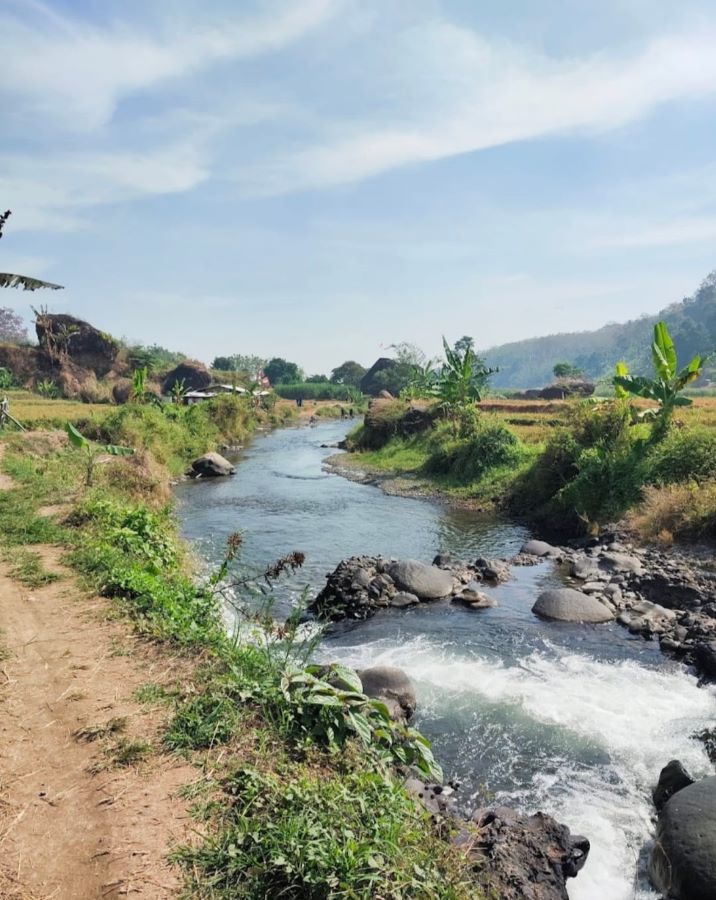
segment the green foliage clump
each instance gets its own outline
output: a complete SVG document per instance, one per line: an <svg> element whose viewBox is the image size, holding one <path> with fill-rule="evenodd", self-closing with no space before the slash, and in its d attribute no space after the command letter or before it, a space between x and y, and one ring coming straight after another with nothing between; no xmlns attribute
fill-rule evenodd
<svg viewBox="0 0 716 900"><path fill-rule="evenodd" d="M522 448L521 443L514 433L501 424L490 424L479 427L467 440L454 440L440 445L428 458L425 464L425 471L431 474L448 475L458 481L473 481L480 478L491 469L514 464L522 459Z"/></svg>
<svg viewBox="0 0 716 900"><path fill-rule="evenodd" d="M646 479L650 484L663 485L692 481L702 482L716 477L716 433L705 428L694 428L686 430L672 430L662 442L653 447L649 455Z"/></svg>
<svg viewBox="0 0 716 900"><path fill-rule="evenodd" d="M374 897L454 900L480 896L461 884L447 845L428 836L429 819L393 780L371 772L327 773L309 771L286 778L244 767L229 774L220 784L225 799L218 810L219 832L198 848L185 848L177 854L201 894L217 898L242 897L256 900L280 897L296 900L328 900L339 896L370 900Z"/></svg>

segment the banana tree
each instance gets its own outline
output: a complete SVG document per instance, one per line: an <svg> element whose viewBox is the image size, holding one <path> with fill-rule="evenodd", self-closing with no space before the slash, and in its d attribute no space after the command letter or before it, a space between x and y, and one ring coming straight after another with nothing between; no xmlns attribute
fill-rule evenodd
<svg viewBox="0 0 716 900"><path fill-rule="evenodd" d="M441 401L446 407L453 408L480 401L484 390L491 375L495 374L498 370L486 366L482 359L475 354L471 347L467 347L463 350L451 348L443 336L445 360L436 385L436 392Z"/></svg>
<svg viewBox="0 0 716 900"><path fill-rule="evenodd" d="M34 291L38 289L47 289L56 290L63 289L62 285L56 284L31 277L17 274L0 272L0 287L9 288L21 288L24 290ZM11 214L11 210L7 210L0 215L0 239L3 233L3 228Z"/></svg>
<svg viewBox="0 0 716 900"><path fill-rule="evenodd" d="M104 445L91 441L80 432L68 421L64 427L73 446L84 451L85 459L85 483L87 487L92 486L94 470L99 457L104 454L115 456L129 456L134 454L134 449L128 447L110 444Z"/></svg>
<svg viewBox="0 0 716 900"><path fill-rule="evenodd" d="M618 397L635 396L655 401L659 406L641 412L639 417L656 419L660 424L662 429L667 427L676 408L692 405L693 400L680 393L690 384L698 379L708 358L700 355L694 356L686 367L679 369L676 349L665 322L661 321L654 326L654 334L651 347L655 378L630 375L626 363L622 362L617 364L613 383Z"/></svg>

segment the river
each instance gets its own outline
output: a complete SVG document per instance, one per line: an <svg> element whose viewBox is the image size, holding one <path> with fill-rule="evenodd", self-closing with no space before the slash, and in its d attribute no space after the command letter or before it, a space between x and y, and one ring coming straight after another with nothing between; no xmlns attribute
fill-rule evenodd
<svg viewBox="0 0 716 900"><path fill-rule="evenodd" d="M480 797L515 805L528 812L541 809L590 839L593 846L586 867L569 886L570 900L623 900L655 898L643 873L653 823L650 793L663 764L679 757L696 776L713 773L705 751L693 735L716 718L716 690L702 687L683 667L662 657L655 643L636 638L617 625L585 626L542 622L529 611L539 590L561 583L552 562L514 570L515 579L492 590L499 605L475 612L444 602L382 612L367 622L340 625L324 638L318 654L325 660L340 660L357 667L387 663L405 669L416 685L419 708L413 723L430 738L447 777L459 780L464 808L473 807ZM287 613L305 587L314 595L341 558L363 554L416 558L428 562L441 550L459 559L513 555L530 533L515 523L430 502L386 495L376 487L359 484L323 470L323 460L336 451L321 446L341 440L348 428L344 421L312 427L288 428L257 437L238 459L235 478L185 483L176 488L183 531L208 564L220 558L228 533L244 530L243 563L257 570L293 549L306 553L306 567L278 588L280 610Z"/></svg>

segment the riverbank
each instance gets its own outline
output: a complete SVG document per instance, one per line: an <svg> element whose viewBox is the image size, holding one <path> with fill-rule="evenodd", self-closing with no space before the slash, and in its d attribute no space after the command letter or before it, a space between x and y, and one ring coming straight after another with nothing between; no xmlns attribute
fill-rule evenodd
<svg viewBox="0 0 716 900"><path fill-rule="evenodd" d="M645 540L716 541L716 431L713 427L714 405L709 399L687 409L685 417L663 433L637 417L638 408L619 399L590 402L565 402L529 413L527 404L488 404L464 408L457 420L447 420L436 407L396 400L374 400L362 424L347 436L344 447L349 453L326 461L331 470L402 496L430 497L475 509L502 511L526 520L550 539L562 540L580 534L597 532L602 525L624 522Z"/></svg>
<svg viewBox="0 0 716 900"><path fill-rule="evenodd" d="M84 461L59 433L33 432L9 440L2 467L13 482L0 496L1 539L9 558L25 557L15 576L36 585L29 599L14 582L9 589L16 615L8 618L5 702L32 725L28 773L4 757L2 775L7 787L3 837L15 841L5 874L8 890L23 893L41 887L66 900L123 894L137 886L147 897L176 896L182 885L195 896L230 897L309 896L326 897L342 885L358 897L387 896L481 897L477 861L436 832L427 813L407 794L393 770L395 752L434 776L439 773L417 732L383 719L379 708L357 693L346 707L338 690L308 674L297 679L297 694L283 683L289 671L300 677L309 649L294 622L270 624L264 615L251 619L254 639L236 642L225 628L217 579L197 587L186 573L184 553L165 505L166 478L143 457L107 458L96 468L94 485L83 487ZM44 849L34 823L46 803L52 809L56 834ZM305 683L336 698L334 710L301 695ZM143 847L142 814L151 816L156 830ZM301 563L297 557L277 562L272 574ZM116 812L116 822L105 822L105 806ZM60 560L86 581L87 592ZM143 797L141 810L131 806L134 796ZM36 877L26 862L37 857ZM183 813L187 798L194 823ZM28 646L43 648L37 660ZM133 825L125 830L124 808ZM96 799L101 784L110 792Z"/></svg>

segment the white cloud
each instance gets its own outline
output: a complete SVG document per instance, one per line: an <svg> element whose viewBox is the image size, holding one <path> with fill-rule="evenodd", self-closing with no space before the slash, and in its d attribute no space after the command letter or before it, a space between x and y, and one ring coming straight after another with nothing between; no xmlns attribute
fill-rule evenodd
<svg viewBox="0 0 716 900"><path fill-rule="evenodd" d="M592 133L616 128L640 118L667 101L716 93L716 29L654 39L646 46L628 53L598 53L587 57L558 59L532 53L510 44L490 42L474 32L445 23L432 23L412 30L397 44L395 64L377 73L374 85L377 109L382 98L403 89L408 95L403 108L391 108L381 121L327 126L323 134L297 151L239 173L238 180L248 191L268 194L354 182L406 164L426 162L519 141L566 133ZM421 93L406 89L411 66Z"/></svg>
<svg viewBox="0 0 716 900"><path fill-rule="evenodd" d="M3 61L3 76L0 93L23 98L28 106L69 130L95 129L110 121L118 103L125 96L157 85L169 79L193 74L221 60L248 58L280 49L296 41L328 19L335 9L336 0L302 0L287 6L280 14L267 9L262 15L252 19L231 17L221 25L202 23L200 10L195 6L191 20L178 25L176 20L157 29L153 34L145 27L115 22L106 26L62 17L46 5L35 2L28 7L36 13L32 21L12 15L8 7L0 15L0 55Z"/></svg>
<svg viewBox="0 0 716 900"><path fill-rule="evenodd" d="M182 192L193 189L209 177L209 169L205 161L206 150L202 136L198 135L193 141L186 140L144 151L91 152L43 157L6 156L0 158L0 192L4 205L14 210L12 223L14 231L31 230L68 231L85 225L84 213L93 207L102 204L128 201L145 196Z"/></svg>
<svg viewBox="0 0 716 900"><path fill-rule="evenodd" d="M716 240L716 216L677 217L664 221L646 219L629 221L620 220L613 222L611 227L589 242L589 248L598 250L614 248L631 249L660 247L707 242Z"/></svg>

